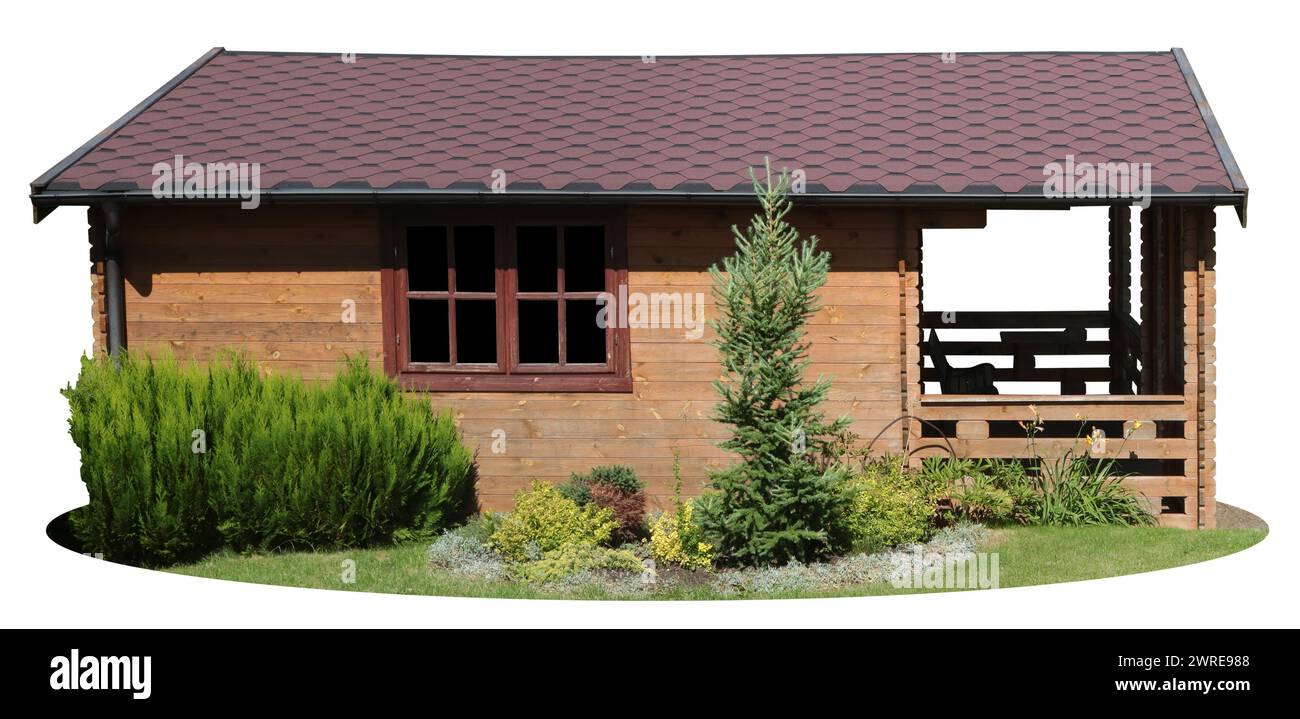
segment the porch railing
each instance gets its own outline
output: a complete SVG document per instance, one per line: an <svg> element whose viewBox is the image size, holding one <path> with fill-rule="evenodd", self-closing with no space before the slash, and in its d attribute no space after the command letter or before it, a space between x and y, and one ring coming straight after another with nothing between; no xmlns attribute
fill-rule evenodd
<svg viewBox="0 0 1300 719"><path fill-rule="evenodd" d="M1197 460L1197 441L1184 433L1188 423L1195 420L1196 407L1182 395L988 395L923 395L913 414L944 430L944 438L933 437L928 429L915 439L916 457L953 454L962 458L1032 459L1035 455L1047 458L1059 457L1069 450L1086 451L1091 457L1117 459L1128 486L1145 500L1162 525L1195 528L1197 521L1198 486L1195 471ZM1042 421L1043 433L1036 438L1032 452L1022 423ZM1104 444L1081 445L1077 435L1101 429L1106 436Z"/></svg>
<svg viewBox="0 0 1300 719"><path fill-rule="evenodd" d="M1131 318L1102 310L1044 312L1022 311L990 312L983 311L955 312L928 311L921 314L922 354L930 354L924 338L937 329L944 352L949 358L1007 356L1012 357L1012 366L994 368L994 382L1037 382L1058 383L1061 395L1084 395L1087 382L1108 382L1109 394L1132 394L1139 385L1140 329ZM1106 367L1039 367L1039 358L1046 356L1077 356L1098 355L1110 358ZM1000 330L999 340L970 341L945 337L944 330ZM923 381L936 382L940 379L938 370L928 366L920 373ZM1089 329L1107 329L1107 339L1089 339Z"/></svg>

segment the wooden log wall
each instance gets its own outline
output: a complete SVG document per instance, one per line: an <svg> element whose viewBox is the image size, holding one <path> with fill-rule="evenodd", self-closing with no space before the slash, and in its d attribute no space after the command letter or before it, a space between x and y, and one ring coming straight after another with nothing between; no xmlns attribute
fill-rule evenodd
<svg viewBox="0 0 1300 719"><path fill-rule="evenodd" d="M151 208L124 207L122 228L128 348L206 361L225 348L244 349L265 373L290 372L314 379L333 376L344 353L363 353L377 370L383 367L380 273L379 209L365 206L268 206L253 212L202 206ZM709 471L733 460L715 446L727 430L711 419L715 395L710 383L721 374L711 330L692 340L682 328L632 329L632 393L430 393L429 402L452 410L467 442L479 452L481 501L488 509L509 507L513 493L535 478L558 482L595 464L630 463L647 482L653 504L665 506L672 488L672 451L680 450L687 493L698 492ZM965 421L962 446L977 456L1012 449L1004 439L986 437L989 408L922 407L921 234L926 227L983 227L984 212L915 209L812 208L796 211L791 220L804 236L817 235L833 257L831 278L820 294L823 306L810 325L812 374L835 378L826 413L851 416L856 433L868 439L902 414ZM1153 437L1147 445L1159 456L1186 460L1184 477L1195 482L1193 526L1214 526L1213 213L1209 208L1143 212L1143 268L1164 268L1143 285L1142 359L1145 368L1160 362L1165 369L1160 387L1182 394L1195 416L1184 416L1184 438ZM716 313L707 269L732 251L731 225L745 225L749 210L690 206L641 206L628 209L629 290L633 292L703 292L707 319ZM92 209L90 227L96 351L103 351L105 326L98 248L102 242L102 223ZM907 432L920 439L919 424L888 430L875 449L899 452ZM1138 479L1150 497L1176 489L1169 478ZM505 431L505 452L492 453L495 430ZM1190 359L1176 389L1168 374L1183 367L1182 355ZM343 321L350 303L355 321Z"/></svg>
<svg viewBox="0 0 1300 719"><path fill-rule="evenodd" d="M377 369L383 368L378 214L375 207L268 206L253 212L222 208L189 206L165 208L128 208L122 213L128 347L207 361L226 348L244 349L265 372L292 372L312 379L332 376L343 353L364 353ZM433 405L452 409L467 442L479 452L481 502L490 509L509 506L513 493L535 478L559 483L594 464L630 463L647 482L653 503L665 505L672 488L672 452L680 450L687 493L697 492L709 471L733 460L715 446L727 430L711 419L716 396L711 384L721 373L711 331L692 339L683 328L632 329L632 393L429 393ZM901 213L896 210L800 209L791 219L804 236L816 235L833 258L831 278L820 293L822 308L810 324L812 375L835 378L826 414L851 416L854 431L870 438L907 406L902 382L918 383L917 242L908 242L906 262L898 263ZM716 312L707 268L732 252L731 225L746 225L748 209L648 206L628 209L629 291L703 293L706 320ZM931 213L927 222L954 224L984 213ZM877 444L879 451L899 451L902 437L894 432ZM505 431L505 452L491 452L495 430ZM342 322L345 301L354 303L355 322Z"/></svg>
<svg viewBox="0 0 1300 719"><path fill-rule="evenodd" d="M176 206L164 208L123 208L122 231L128 349L153 353L170 350L175 356L206 360L225 349L244 349L265 372L292 372L308 378L332 377L343 354L364 354L375 368L382 369L377 215L374 207L268 208L250 211L221 207ZM343 321L347 302L355 306L355 322Z"/></svg>

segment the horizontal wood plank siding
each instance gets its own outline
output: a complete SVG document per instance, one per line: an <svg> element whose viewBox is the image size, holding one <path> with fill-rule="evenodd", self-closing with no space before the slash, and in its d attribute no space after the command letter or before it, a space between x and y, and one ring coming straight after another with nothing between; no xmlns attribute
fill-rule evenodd
<svg viewBox="0 0 1300 719"><path fill-rule="evenodd" d="M190 205L170 208L127 208L123 216L128 345L132 349L206 361L225 348L242 348L266 373L291 372L313 379L333 376L344 353L365 353L376 368L383 368L380 226L377 208L268 206L251 211ZM633 465L647 484L653 505L665 506L672 492L672 450L679 449L687 493L698 492L709 470L733 461L717 444L728 430L711 419L716 396L711 383L722 376L711 330L693 337L682 327L631 329L632 393L559 393L447 392L422 394L435 406L452 411L467 443L478 452L480 502L487 508L508 508L514 493L536 478L559 483L594 464L623 463ZM797 211L791 220L804 236L816 235L833 257L831 278L821 293L823 308L810 323L812 374L834 377L827 414L851 416L855 430L869 438L900 413L899 278L896 261L899 212L828 207ZM707 268L733 251L731 225L745 226L750 210L646 205L628 210L629 291L635 293L703 293L705 320L717 316ZM354 301L356 323L342 322L343 300ZM899 451L899 438L887 437L876 445L882 451ZM495 430L505 431L505 451L492 453ZM102 328L103 300L96 283L97 337Z"/></svg>
<svg viewBox="0 0 1300 719"><path fill-rule="evenodd" d="M125 208L122 225L128 347L133 351L172 352L175 356L205 361L228 348L244 349L265 373L292 372L311 379L333 376L344 354L365 354L375 368L383 368L377 211L372 207L264 207L251 211L217 207L180 206L168 208ZM344 322L345 300L355 307L355 322Z"/></svg>
<svg viewBox="0 0 1300 719"><path fill-rule="evenodd" d="M686 493L698 493L708 473L735 460L716 446L728 430L711 419L716 396L711 383L722 375L711 329L692 339L683 327L631 329L632 393L614 395L558 394L445 393L430 395L436 405L453 407L467 442L479 450L480 500L487 507L509 507L511 495L534 477L557 483L595 464L620 463L632 465L647 484L651 505L666 507L672 494L672 449L679 449ZM895 262L896 212L855 209L796 210L791 220L803 236L816 235L822 248L832 252L832 274L821 294L823 308L812 320L809 335L812 342L810 377L824 374L835 379L826 409L829 415L849 414L858 433L870 437L899 414L898 276ZM628 209L629 293L703 293L706 319L717 317L707 268L735 250L730 227L746 225L749 210L645 205ZM505 452L492 454L492 431L506 431ZM883 451L899 451L901 442L887 438L876 445Z"/></svg>

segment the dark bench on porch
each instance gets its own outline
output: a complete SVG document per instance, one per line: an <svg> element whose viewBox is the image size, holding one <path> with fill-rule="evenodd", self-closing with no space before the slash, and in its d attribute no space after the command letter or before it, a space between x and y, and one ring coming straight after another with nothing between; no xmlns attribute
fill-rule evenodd
<svg viewBox="0 0 1300 719"><path fill-rule="evenodd" d="M928 352L934 364L943 394L999 394L993 380L995 368L991 363L984 363L966 368L952 367L948 361L942 343L939 339L936 330L931 328L927 342Z"/></svg>

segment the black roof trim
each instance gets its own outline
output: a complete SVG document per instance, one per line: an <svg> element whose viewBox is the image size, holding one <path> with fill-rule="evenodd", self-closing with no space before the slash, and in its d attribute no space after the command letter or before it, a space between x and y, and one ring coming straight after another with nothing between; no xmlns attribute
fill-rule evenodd
<svg viewBox="0 0 1300 719"><path fill-rule="evenodd" d="M1242 193L1242 200L1237 209L1241 226L1246 227L1248 195L1249 190L1243 174L1232 153L1197 78L1183 49L1175 47L1171 50L1188 86L1190 92L1198 107L1235 192Z"/></svg>
<svg viewBox="0 0 1300 719"><path fill-rule="evenodd" d="M538 190L497 192L474 188L439 190L416 188L395 188L363 190L352 188L289 188L278 186L258 193L262 203L455 203L459 202L518 203L568 202L589 204L638 203L748 204L754 201L752 191L595 191ZM1121 198L1048 198L1039 193L863 193L839 192L835 193L802 193L795 198L799 204L854 204L878 206L912 205L1039 209L1133 204ZM38 211L64 205L90 205L108 201L162 204L192 204L236 202L240 199L158 199L148 189L121 192L83 191L59 191L30 196ZM1160 204L1174 203L1241 207L1245 195L1232 192L1152 192L1151 201Z"/></svg>

